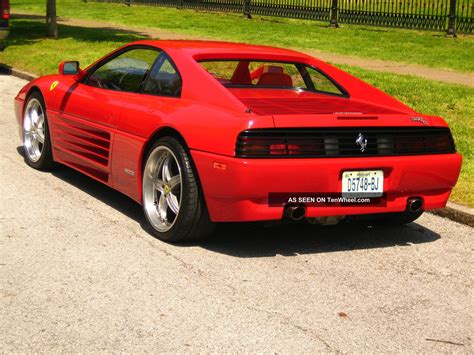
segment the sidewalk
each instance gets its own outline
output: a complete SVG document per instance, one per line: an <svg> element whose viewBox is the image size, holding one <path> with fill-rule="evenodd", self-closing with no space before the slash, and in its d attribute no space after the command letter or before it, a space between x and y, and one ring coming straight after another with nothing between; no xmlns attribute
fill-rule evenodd
<svg viewBox="0 0 474 355"><path fill-rule="evenodd" d="M430 68L422 66L389 61L367 59L356 57L336 54L314 50L303 50L296 48L295 49L306 53L322 60L335 64L341 64L355 66L365 69L404 75L411 75L420 77L426 79L448 83L474 87L474 73L466 73L440 69ZM131 32L155 39L186 39L209 40L216 40L213 38L176 33L158 29L144 28L140 28L118 25L96 21L79 19L63 18L59 18L58 23L68 25L90 28L117 29L126 32ZM25 17L30 15L24 14L18 14ZM30 17L40 17L35 14Z"/></svg>

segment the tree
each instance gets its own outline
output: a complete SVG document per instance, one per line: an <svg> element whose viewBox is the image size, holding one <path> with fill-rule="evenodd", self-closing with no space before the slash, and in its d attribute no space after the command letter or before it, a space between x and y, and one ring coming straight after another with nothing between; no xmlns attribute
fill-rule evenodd
<svg viewBox="0 0 474 355"><path fill-rule="evenodd" d="M48 37L58 38L58 28L57 24L56 5L56 0L47 0L46 25L47 23L47 33Z"/></svg>

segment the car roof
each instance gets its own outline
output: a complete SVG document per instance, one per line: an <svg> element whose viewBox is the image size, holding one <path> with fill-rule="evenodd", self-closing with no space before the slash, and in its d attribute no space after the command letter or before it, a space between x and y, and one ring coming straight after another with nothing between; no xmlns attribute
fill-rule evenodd
<svg viewBox="0 0 474 355"><path fill-rule="evenodd" d="M212 57L212 55L220 56L225 55L235 56L244 55L289 56L297 58L308 58L308 56L302 53L295 51L281 48L259 45L253 45L249 44L219 41L191 40L145 40L131 43L131 45L136 44L147 45L159 48L165 51L171 50L175 53L179 51L183 54L188 55L193 57L200 56Z"/></svg>

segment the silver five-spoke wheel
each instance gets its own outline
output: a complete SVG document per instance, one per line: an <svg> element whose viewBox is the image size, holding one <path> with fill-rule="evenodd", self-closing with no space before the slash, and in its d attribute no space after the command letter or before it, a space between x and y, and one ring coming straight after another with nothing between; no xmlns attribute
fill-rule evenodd
<svg viewBox="0 0 474 355"><path fill-rule="evenodd" d="M35 98L29 100L25 111L23 123L23 142L25 149L25 151L31 161L36 163L41 157L43 152L45 140L45 117L41 103Z"/></svg>
<svg viewBox="0 0 474 355"><path fill-rule="evenodd" d="M149 221L155 229L161 232L167 232L172 228L176 221L179 214L182 196L182 179L181 168L175 155L167 146L157 146L148 157L144 170L143 181L143 197L144 209Z"/></svg>

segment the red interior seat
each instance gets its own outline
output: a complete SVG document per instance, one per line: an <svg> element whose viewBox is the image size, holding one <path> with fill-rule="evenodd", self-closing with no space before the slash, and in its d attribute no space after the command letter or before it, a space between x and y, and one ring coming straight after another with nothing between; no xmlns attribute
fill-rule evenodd
<svg viewBox="0 0 474 355"><path fill-rule="evenodd" d="M292 87L293 85L291 77L287 74L279 72L266 72L261 75L257 83L257 86L265 86L286 87Z"/></svg>
<svg viewBox="0 0 474 355"><path fill-rule="evenodd" d="M283 68L280 66L268 65L267 67L266 65L263 71L265 73L283 73Z"/></svg>
<svg viewBox="0 0 474 355"><path fill-rule="evenodd" d="M251 79L252 81L251 76L249 70L249 61L243 61L239 62L235 70L231 79L230 80L232 84L237 85L250 85L252 84Z"/></svg>

